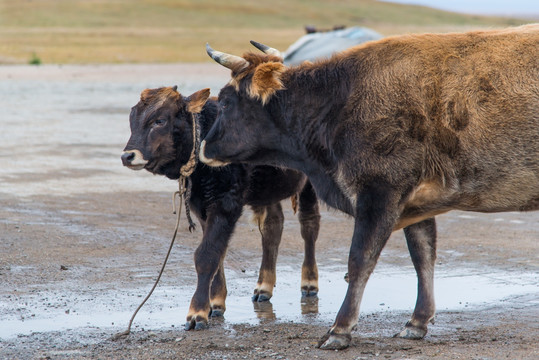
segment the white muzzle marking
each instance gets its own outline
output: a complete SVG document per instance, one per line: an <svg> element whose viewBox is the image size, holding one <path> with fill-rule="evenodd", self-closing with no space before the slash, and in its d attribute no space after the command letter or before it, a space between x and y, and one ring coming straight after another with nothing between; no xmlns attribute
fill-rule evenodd
<svg viewBox="0 0 539 360"><path fill-rule="evenodd" d="M133 154L136 156L134 158L127 167L134 170L139 170L143 169L148 162L148 160L145 160L142 154L139 150L131 150L127 151L124 151L124 154L128 153Z"/></svg>
<svg viewBox="0 0 539 360"><path fill-rule="evenodd" d="M225 166L229 164L229 162L222 162L218 160L214 159L208 159L205 155L205 148L206 142L207 141L203 140L200 147L199 156L200 161L201 161L206 164L213 167L218 167Z"/></svg>

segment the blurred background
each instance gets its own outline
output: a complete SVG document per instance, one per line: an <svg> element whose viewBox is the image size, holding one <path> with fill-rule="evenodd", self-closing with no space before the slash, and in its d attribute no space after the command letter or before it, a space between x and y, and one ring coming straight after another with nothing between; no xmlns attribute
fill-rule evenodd
<svg viewBox="0 0 539 360"><path fill-rule="evenodd" d="M49 64L194 62L209 61L204 50L204 44L209 41L214 47L230 53L241 54L248 48L248 40L253 39L283 50L305 33L304 26L311 25L324 30L338 25L368 27L385 36L413 32L443 32L515 25L537 21L539 17L539 2L532 0L503 1L499 0L451 1L430 0L394 1L356 0L275 0L269 1L245 0L0 0L0 64L20 63Z"/></svg>

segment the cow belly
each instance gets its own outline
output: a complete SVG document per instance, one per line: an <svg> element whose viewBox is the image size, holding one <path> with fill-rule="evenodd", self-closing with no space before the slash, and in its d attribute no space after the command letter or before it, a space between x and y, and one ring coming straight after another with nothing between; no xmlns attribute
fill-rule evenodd
<svg viewBox="0 0 539 360"><path fill-rule="evenodd" d="M455 189L445 188L435 182L423 182L412 193L405 204L394 230L400 229L451 210L457 210L488 213L514 211L530 211L539 210L539 195L537 191L539 184L535 186L529 182L522 182L519 187L514 184L503 184L505 186L493 187L488 190L467 192L464 188Z"/></svg>
<svg viewBox="0 0 539 360"><path fill-rule="evenodd" d="M406 227L422 221L435 216L442 214L451 210L452 209L437 209L423 212L419 214L413 215L405 215L400 217L396 225L394 226L393 231L395 231Z"/></svg>

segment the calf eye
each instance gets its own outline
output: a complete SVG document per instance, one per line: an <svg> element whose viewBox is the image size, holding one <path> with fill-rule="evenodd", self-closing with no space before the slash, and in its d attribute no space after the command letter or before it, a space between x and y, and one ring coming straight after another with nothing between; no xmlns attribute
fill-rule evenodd
<svg viewBox="0 0 539 360"><path fill-rule="evenodd" d="M166 119L160 118L158 118L154 123L154 125L158 126L163 125L166 123Z"/></svg>

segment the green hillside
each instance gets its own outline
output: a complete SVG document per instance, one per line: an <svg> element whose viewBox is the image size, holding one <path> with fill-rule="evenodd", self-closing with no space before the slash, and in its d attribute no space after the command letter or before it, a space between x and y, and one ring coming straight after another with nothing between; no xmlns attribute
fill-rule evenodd
<svg viewBox="0 0 539 360"><path fill-rule="evenodd" d="M436 10L424 7L392 4L369 0L346 1L342 0L275 0L269 1L207 0L26 0L0 0L0 63L26 63L33 57L47 63L187 62L208 60L203 45L209 41L214 47L228 52L240 54L249 48L247 40L254 39L283 50L304 33L304 26L310 24L323 28L330 28L336 25L356 25L370 27L386 35L410 32L443 32L488 27L502 27L521 24L526 20L504 18L471 16Z"/></svg>

